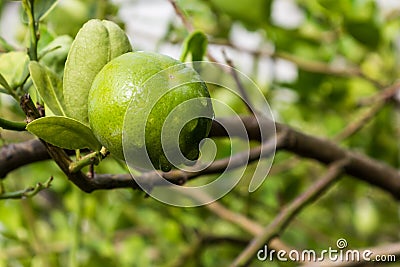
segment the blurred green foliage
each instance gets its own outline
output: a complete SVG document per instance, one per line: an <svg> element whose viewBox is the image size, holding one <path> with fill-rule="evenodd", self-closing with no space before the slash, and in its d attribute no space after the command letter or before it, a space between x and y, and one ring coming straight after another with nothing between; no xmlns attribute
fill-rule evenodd
<svg viewBox="0 0 400 267"><path fill-rule="evenodd" d="M400 9L385 14L373 0L298 0L293 2L304 17L296 27L287 28L274 21L272 14L278 0L207 0L178 0L194 27L208 34L210 46L221 43L231 45L235 28L259 34L262 40L258 53L250 53L244 49L228 48L239 55L233 58L240 69L242 57L251 55L253 68L248 74L256 82L264 80L264 76L273 77L266 83L259 83L277 119L308 133L328 138L332 138L365 113L370 106L361 104L379 92L376 83L388 86L400 77L399 65ZM53 175L55 179L50 188L31 199L0 201L0 266L31 266L35 267L78 266L171 266L190 250L196 249L183 266L228 266L241 250L244 244L225 242L195 247L199 240L205 236L226 237L241 240L250 240L252 236L235 225L218 217L205 207L193 208L176 208L145 197L142 192L125 189L84 194L69 182L53 162L47 161L29 165L13 171L0 183L8 191L16 191L46 180ZM307 208L295 219L281 238L286 244L299 249L325 249L335 246L337 238L346 238L351 248L374 246L399 241L399 204L385 192L350 177L345 177L315 204ZM317 162L300 159L286 152L279 152L276 156L271 175L255 193L248 193L246 179L219 202L232 211L242 214L266 226L283 207L314 182L325 170ZM105 18L123 22L118 16L119 7L105 0L69 0L59 2L40 24L39 54L43 53L43 62L61 76L67 52L72 39L84 22L91 18ZM399 115L395 104L390 103L360 131L343 141L341 145L385 162L399 169ZM1 73L12 64L17 83L24 70L25 63L18 59L21 52L4 53L8 50L0 44L1 57L0 66ZM278 75L268 75L267 71L275 72L280 53L290 54L296 70L296 78L287 80L280 79ZM23 116L17 102L3 94L0 100L0 117L22 121ZM163 42L181 44L188 32L172 17ZM314 61L336 68L359 69L364 75L336 75L327 71L313 71L309 67ZM17 133L0 129L0 146L33 138L28 133ZM112 159L107 159L95 170L100 173L123 173L127 170L122 164ZM210 88L213 96L231 103L236 111L247 112L241 102L218 88ZM218 158L230 154L229 141L217 140ZM27 29L24 25L14 33L22 48L26 43ZM273 67L266 71L260 62L267 58ZM296 266L291 263L272 262L268 266ZM272 59L260 52L272 47ZM0 12L9 3L0 0ZM255 260L252 266L266 266L261 262ZM138 1L133 1L129 4L135 9ZM54 1L41 1L50 5Z"/></svg>

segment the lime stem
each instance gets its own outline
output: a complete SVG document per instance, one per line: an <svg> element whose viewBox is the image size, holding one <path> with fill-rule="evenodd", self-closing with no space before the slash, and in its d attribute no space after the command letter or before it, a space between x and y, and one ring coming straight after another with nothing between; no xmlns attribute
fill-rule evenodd
<svg viewBox="0 0 400 267"><path fill-rule="evenodd" d="M80 159L78 159L74 162L71 163L69 167L69 171L72 173L76 173L80 171L83 168L90 165L98 165L108 154L108 152L106 148L102 147L101 151L96 151L88 154Z"/></svg>
<svg viewBox="0 0 400 267"><path fill-rule="evenodd" d="M1 128L8 130L19 131L23 131L27 130L25 128L27 124L24 122L17 122L6 120L7 119L0 118L0 128Z"/></svg>

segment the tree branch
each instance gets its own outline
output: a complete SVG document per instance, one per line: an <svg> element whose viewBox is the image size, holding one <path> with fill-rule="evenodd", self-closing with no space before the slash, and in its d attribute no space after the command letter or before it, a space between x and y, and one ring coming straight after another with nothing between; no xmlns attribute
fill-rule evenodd
<svg viewBox="0 0 400 267"><path fill-rule="evenodd" d="M279 213L271 223L262 231L260 235L256 236L246 248L235 260L231 266L247 266L254 257L260 247L268 243L274 237L280 234L285 229L292 219L295 216L306 206L313 201L319 196L339 177L343 170L343 168L348 163L348 159L344 159L332 164L328 170L325 176L320 179L305 192L299 196Z"/></svg>
<svg viewBox="0 0 400 267"><path fill-rule="evenodd" d="M278 150L282 149L293 153L304 158L308 158L316 160L324 164L328 165L339 160L346 158L350 158L350 163L345 168L345 173L378 187L392 194L395 198L400 200L400 172L394 168L384 163L364 155L342 148L332 141L303 133L281 123L276 123L276 128L278 133L285 132L286 139ZM266 127L269 122L260 122L261 126L259 125L254 117L250 116L241 118L249 135L249 138L253 140L259 140L260 136L260 127ZM218 124L212 126L211 136L224 136L224 131L222 127ZM233 127L232 122L228 119L220 119L221 125L228 127Z"/></svg>
<svg viewBox="0 0 400 267"><path fill-rule="evenodd" d="M103 174L97 174L91 181L95 187L95 189L107 189L131 187L136 189L139 188L135 181L136 180L140 180L142 185L156 186L160 186L160 177L165 179L174 184L181 185L190 180L209 174L221 173L226 169L229 163L231 169L243 166L257 160L261 157L268 157L274 152L275 146L280 147L283 143L284 139L284 135L278 135L277 140L271 140L260 146L251 149L249 153L249 157L247 157L248 152L238 153L231 157L217 160L210 164L208 167L197 172L190 172L179 170L173 170L169 172L153 171L141 174L143 175L134 178L135 180L128 174L119 174L115 175Z"/></svg>
<svg viewBox="0 0 400 267"><path fill-rule="evenodd" d="M72 173L70 170L70 166L72 161L67 154L63 149L52 145L42 140L40 140L43 144L47 152L69 179L83 191L88 193L93 191L95 188L91 183L91 179L80 171ZM26 115L26 119L28 123L40 117L44 114L41 114L33 102L29 94L26 94L21 97L20 104L22 109Z"/></svg>
<svg viewBox="0 0 400 267"><path fill-rule="evenodd" d="M392 167L382 162L346 149L340 147L336 144L328 140L322 139L305 134L289 128L286 126L281 124L277 124L278 132L285 129L288 130L287 141L283 149L294 153L300 156L313 159L325 164L330 164L344 158L349 158L350 162L349 164L345 166L345 173L383 189L392 194L395 198L400 199L400 172Z"/></svg>
<svg viewBox="0 0 400 267"><path fill-rule="evenodd" d="M8 173L22 166L30 164L36 162L46 160L51 158L47 151L44 145L37 139L27 141L3 146L0 150L0 178L5 178Z"/></svg>
<svg viewBox="0 0 400 267"><path fill-rule="evenodd" d="M282 140L276 150L286 150L302 157L316 160L327 165L347 157L350 159L350 163L345 167L345 173L378 187L392 194L396 199L400 199L400 173L392 167L384 163L364 155L359 154L343 148L331 141L302 133L284 124L276 123L277 132ZM46 149L38 140L34 140L18 144L5 146L0 149L0 177L4 177L11 171L17 168L30 163L51 158L46 153ZM89 192L98 189L107 189L127 187L136 187L134 182L129 175L98 175L93 179L88 179L85 175L85 183ZM271 127L271 121L258 122L252 115L247 117L242 117L242 121L247 131L248 136L250 140L261 140L261 135L260 127ZM226 137L227 133L222 125L234 130L236 122L232 121L228 118L219 119L220 123L214 122L210 133L210 137ZM186 173L181 173L174 171L162 175L165 177L174 177L175 182L180 183L185 181L189 178ZM224 166L220 160L212 164L213 168L208 168L207 171L216 170L217 164L221 164L219 168ZM202 173L194 173L192 178L198 177L199 175L206 174L206 170ZM240 136L239 132L233 132L231 136Z"/></svg>

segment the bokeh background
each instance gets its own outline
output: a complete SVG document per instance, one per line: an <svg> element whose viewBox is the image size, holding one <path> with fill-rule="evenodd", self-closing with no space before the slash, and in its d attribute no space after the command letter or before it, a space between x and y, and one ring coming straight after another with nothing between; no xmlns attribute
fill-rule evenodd
<svg viewBox="0 0 400 267"><path fill-rule="evenodd" d="M206 33L209 39L209 51L217 61L224 62L223 49L238 69L256 82L271 106L275 119L309 134L332 139L371 110L380 91L396 82L400 76L399 60L400 50L400 1L392 0L236 0L178 0L178 4L194 27ZM7 191L20 190L54 176L52 186L29 200L0 200L0 266L122 266L228 266L253 236L208 207L188 208L176 208L145 197L142 192L126 189L103 191L86 194L70 183L51 160L25 166L14 171L0 182ZM389 193L359 180L346 176L323 196L298 215L282 235L281 240L291 248L320 250L335 246L337 238L346 238L350 248L364 248L398 243L400 239L400 205ZM135 49L155 51L179 58L187 30L168 0L137 1L131 0L60 0L41 25L41 40L39 50L58 36L67 35L73 38L84 22L91 18L111 19L124 27ZM304 159L287 152L278 152L269 176L256 192L248 193L246 180L218 202L233 213L241 214L263 226L268 225L281 209L316 181L324 172L325 167L314 161ZM359 131L336 142L341 146L367 155L398 169L400 164L399 155L399 96L383 106L364 123ZM21 17L20 1L0 1L0 34L13 49L24 51L26 43L27 29ZM23 120L24 116L16 102L5 95L1 95L0 116L15 120ZM31 139L29 133L17 133L0 129L0 146ZM212 96L223 100L240 113L246 113L246 109L238 99L222 91L211 90ZM95 169L100 173L125 173L125 165L110 158ZM231 152L226 140L217 140L218 156L223 157ZM294 263L270 262L269 266L298 266ZM62 72L62 58L52 66ZM265 263L254 260L252 266L265 266ZM0 70L8 67L0 61ZM387 266L400 266L398 262Z"/></svg>

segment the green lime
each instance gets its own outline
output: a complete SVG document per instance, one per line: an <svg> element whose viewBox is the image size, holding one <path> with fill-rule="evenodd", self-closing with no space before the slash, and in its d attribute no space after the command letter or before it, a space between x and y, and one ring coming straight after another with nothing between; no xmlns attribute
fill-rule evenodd
<svg viewBox="0 0 400 267"><path fill-rule="evenodd" d="M213 110L207 87L198 74L194 69L168 56L149 52L132 52L121 55L107 63L97 75L93 83L89 94L88 113L90 126L98 140L117 158L123 159L126 154L135 155L133 165L145 168L150 167L146 163L146 154L154 167L166 171L170 170L174 165L187 163L198 158L200 141L206 137L210 130ZM181 152L184 158L180 157Z"/></svg>

